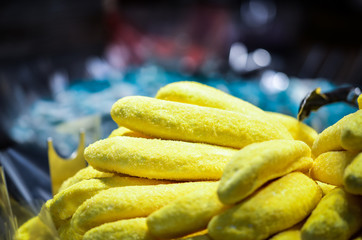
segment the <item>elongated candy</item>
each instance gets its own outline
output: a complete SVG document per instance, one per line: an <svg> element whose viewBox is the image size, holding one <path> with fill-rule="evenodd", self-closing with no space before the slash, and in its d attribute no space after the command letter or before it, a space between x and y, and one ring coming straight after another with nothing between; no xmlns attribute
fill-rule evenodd
<svg viewBox="0 0 362 240"><path fill-rule="evenodd" d="M125 137L114 137L95 142L86 148L84 154L85 158L91 166L97 169L109 171L114 171L140 177L151 178L181 180L203 180L205 179L216 180L220 179L225 165L238 150L229 148L206 144L166 140Z"/></svg>
<svg viewBox="0 0 362 240"><path fill-rule="evenodd" d="M156 95L156 98L165 100L178 102L199 105L199 106L212 107L227 110L236 111L248 115L265 116L265 112L263 110L252 104L239 98L237 98L220 90L197 82L187 81L182 81L178 82L172 83L160 88Z"/></svg>
<svg viewBox="0 0 362 240"><path fill-rule="evenodd" d="M67 220L63 220L56 216L52 216L50 209L51 204L52 206L53 199L49 199L42 207L40 212L39 217L43 222L48 222L53 224L53 228L55 229L55 232L59 227L60 226L66 223Z"/></svg>
<svg viewBox="0 0 362 240"><path fill-rule="evenodd" d="M320 181L316 181L316 182L321 189L323 193L323 197L324 196L330 192L332 190L337 187L337 186L326 183Z"/></svg>
<svg viewBox="0 0 362 240"><path fill-rule="evenodd" d="M341 240L347 240L362 227L362 197L346 193L342 188L335 188L323 198L307 220L302 229L302 240L318 240L322 239Z"/></svg>
<svg viewBox="0 0 362 240"><path fill-rule="evenodd" d="M291 125L295 125L293 130L298 130L298 136L304 135L304 130L305 128L303 123L299 124L297 120L291 124L292 117L288 118L283 118L281 119L264 111L256 106L248 102L212 87L196 82L186 81L182 81L169 84L161 88L157 93L156 98L159 99L184 103L192 104L207 107L217 108L225 110L238 112L249 116L253 116L260 119L264 119L273 124L275 128L279 129L281 132L285 132L285 127L291 128ZM309 128L306 134L314 133ZM297 128L297 126L303 126L303 128Z"/></svg>
<svg viewBox="0 0 362 240"><path fill-rule="evenodd" d="M73 231L73 230L70 223L70 219L68 219L60 226L58 230L59 236L61 240L81 240L83 239L83 235L81 235Z"/></svg>
<svg viewBox="0 0 362 240"><path fill-rule="evenodd" d="M312 146L313 142L318 135L316 131L312 128L294 118L293 117L278 113L266 112L254 105L241 99L228 94L217 89L197 82L188 82L178 82L169 84L161 88L157 93L156 98L166 100L179 102L198 105L201 106L217 108L232 111L243 113L243 114L253 116L271 121L276 128L283 129L282 124L290 132L294 139L304 141L310 146Z"/></svg>
<svg viewBox="0 0 362 240"><path fill-rule="evenodd" d="M362 110L359 110L354 114L345 122L341 128L341 146L345 149L351 151L362 151Z"/></svg>
<svg viewBox="0 0 362 240"><path fill-rule="evenodd" d="M161 239L167 239L179 237L194 233L207 228L207 225L211 218L229 207L223 204L222 204L218 198L216 191L217 190L218 182L216 182L202 189L201 189L180 197L174 201L153 213L147 217L147 225L152 235Z"/></svg>
<svg viewBox="0 0 362 240"><path fill-rule="evenodd" d="M297 170L303 171L309 169L312 165L313 161L310 157L310 148L304 142L295 140L272 140L264 142L251 144L240 150L234 156L226 166L218 189L218 194L221 201L226 204L233 204L243 199L248 196L265 183L270 180L284 175L290 172Z"/></svg>
<svg viewBox="0 0 362 240"><path fill-rule="evenodd" d="M14 240L44 240L53 239L56 237L49 227L41 221L38 216L35 216L27 221L18 229L13 237ZM5 236L7 235L2 235Z"/></svg>
<svg viewBox="0 0 362 240"><path fill-rule="evenodd" d="M362 112L362 110L357 111L346 116L345 116L336 123L333 125L327 128L320 133L314 142L312 148L312 152L314 155L316 157L321 154L328 151L334 151L345 150L342 146L341 139L341 131L344 126L344 124L348 122L350 120L348 119L353 119L356 115L360 115Z"/></svg>
<svg viewBox="0 0 362 240"><path fill-rule="evenodd" d="M319 181L337 186L343 186L343 176L345 168L348 166L356 155L356 153L352 153L347 151L331 151L322 154L317 157L313 163L313 165L310 171L310 176L314 179Z"/></svg>
<svg viewBox="0 0 362 240"><path fill-rule="evenodd" d="M359 153L353 160L346 168L344 172L343 179L343 184L347 192L354 194L362 195L362 153Z"/></svg>
<svg viewBox="0 0 362 240"><path fill-rule="evenodd" d="M147 229L146 220L145 218L136 218L132 219L120 220L118 221L104 224L90 230L84 235L83 240L99 240L111 239L134 240L157 240L151 235L150 235Z"/></svg>
<svg viewBox="0 0 362 240"><path fill-rule="evenodd" d="M212 240L208 234L206 233L204 234L198 235L186 237L174 239L175 240Z"/></svg>
<svg viewBox="0 0 362 240"><path fill-rule="evenodd" d="M294 230L287 230L277 234L268 240L301 240L301 234L300 230L296 229L292 229Z"/></svg>
<svg viewBox="0 0 362 240"><path fill-rule="evenodd" d="M143 186L133 186L114 188L104 190L87 200L77 209L72 218L71 223L73 230L79 234L83 234L90 229L105 223L111 222L124 219L139 217L145 217L156 210L164 206L177 198L186 194L203 188L214 183L210 182L188 182L184 183L166 184Z"/></svg>
<svg viewBox="0 0 362 240"><path fill-rule="evenodd" d="M79 170L74 176L69 178L63 182L58 192L60 192L76 183L77 183L83 180L98 178L112 177L115 174L110 172L105 172L99 171L90 166L88 166L83 169Z"/></svg>
<svg viewBox="0 0 362 240"><path fill-rule="evenodd" d="M113 119L119 126L123 126L135 131L141 132L147 135L160 138L196 142L200 142L224 146L228 147L241 148L253 142L260 142L275 139L292 139L291 135L284 127L280 129L276 127L268 120L235 112L218 109L156 99L146 97L134 96L120 99L112 106L111 115Z"/></svg>
<svg viewBox="0 0 362 240"><path fill-rule="evenodd" d="M122 136L135 137L152 138L141 133L133 131L124 127L120 127L112 131L110 135L108 136L109 138L117 136Z"/></svg>
<svg viewBox="0 0 362 240"><path fill-rule="evenodd" d="M360 94L357 100L358 102L359 109L362 109L362 94Z"/></svg>
<svg viewBox="0 0 362 240"><path fill-rule="evenodd" d="M265 239L273 234L277 233L294 225L304 219L314 208L320 200L322 195L321 191L317 184L309 177L299 172L294 172L274 181L261 189L240 203L213 218L208 225L208 233L213 240L233 240L237 239L250 240L258 240Z"/></svg>
<svg viewBox="0 0 362 240"><path fill-rule="evenodd" d="M314 129L307 125L302 122L299 121L295 118L294 117L279 113L271 112L267 112L270 116L276 119L287 128L287 129L291 134L293 138L293 139L302 141L306 143L311 148L313 144L318 135L318 134Z"/></svg>
<svg viewBox="0 0 362 240"><path fill-rule="evenodd" d="M302 227L304 222L302 220L302 222L297 224L294 226L290 228L280 232L276 234L268 240L301 240L301 227Z"/></svg>
<svg viewBox="0 0 362 240"><path fill-rule="evenodd" d="M207 234L207 229L194 233L184 236L180 238L176 238L172 240L211 240L211 239Z"/></svg>
<svg viewBox="0 0 362 240"><path fill-rule="evenodd" d="M130 186L139 185L149 185L162 184L169 183L166 181L161 181L142 178L121 176L113 176L113 177L94 179L84 180L75 184L64 190L55 195L49 206L49 209L52 215L53 219L57 219L55 222L58 222L58 219L64 220L65 220L71 217L79 206L86 200L93 196L102 190L108 189L114 187Z"/></svg>

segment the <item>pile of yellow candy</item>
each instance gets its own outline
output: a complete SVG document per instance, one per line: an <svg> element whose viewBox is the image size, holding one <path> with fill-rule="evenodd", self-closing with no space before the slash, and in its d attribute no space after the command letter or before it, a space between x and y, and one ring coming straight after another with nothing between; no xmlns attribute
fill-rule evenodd
<svg viewBox="0 0 362 240"><path fill-rule="evenodd" d="M193 82L176 82L161 88L155 98L136 96L121 98L113 106L110 114L119 127L108 138L95 142L85 149L84 155L89 165L64 182L58 194L44 205L40 215L28 221L18 231L14 239L30 239L37 227L38 239L50 239L56 235L61 239L76 239L93 240L108 239L145 240L168 239L223 240L300 239L327 240L362 239L362 110L357 111L345 117L319 134L315 130L291 117L282 114L266 112L253 105L214 88ZM54 228L48 226L44 213L50 213ZM362 99L360 95L358 105L362 108Z"/></svg>

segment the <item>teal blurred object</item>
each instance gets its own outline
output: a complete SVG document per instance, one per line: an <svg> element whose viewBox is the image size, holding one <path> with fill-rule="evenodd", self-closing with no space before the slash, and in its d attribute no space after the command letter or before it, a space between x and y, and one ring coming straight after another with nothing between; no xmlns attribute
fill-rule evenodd
<svg viewBox="0 0 362 240"><path fill-rule="evenodd" d="M15 141L20 143L35 142L45 148L46 140L50 135L54 140L55 146L62 155L70 155L78 143L77 135L80 127L86 128L87 144L108 136L112 130L117 127L109 115L112 105L120 98L131 95L155 96L158 89L167 84L178 81L196 81L214 87L252 103L266 111L278 112L297 117L298 110L301 100L311 91L318 87L325 91L334 90L337 86L323 79L304 80L295 78L289 78L284 74L269 70L262 73L260 77L255 79L227 78L221 76L211 77L182 75L181 73L167 71L157 65L146 65L142 67L131 69L117 78L112 78L97 80L78 81L55 95L54 99L41 99L35 102L28 112L19 117L11 129L10 134ZM333 124L345 115L357 110L355 108L343 103L336 103L323 107L304 121L319 131Z"/></svg>

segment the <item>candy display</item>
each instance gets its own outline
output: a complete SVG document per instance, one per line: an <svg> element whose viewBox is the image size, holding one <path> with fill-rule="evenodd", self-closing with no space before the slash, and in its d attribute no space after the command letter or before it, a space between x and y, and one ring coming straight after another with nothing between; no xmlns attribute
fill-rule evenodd
<svg viewBox="0 0 362 240"><path fill-rule="evenodd" d="M126 96L114 102L109 114L117 125L110 135L87 146L83 152L88 165L63 183L59 192L44 204L40 213L20 227L15 235L16 240L36 239L87 240L110 239L144 240L185 239L229 240L298 239L307 240L322 239L355 240L362 232L362 156L360 145L362 138L360 125L362 109L357 110L333 124L320 133L295 118L279 113L265 111L246 101L232 96L213 87L191 81L182 81L163 85L154 96Z"/></svg>

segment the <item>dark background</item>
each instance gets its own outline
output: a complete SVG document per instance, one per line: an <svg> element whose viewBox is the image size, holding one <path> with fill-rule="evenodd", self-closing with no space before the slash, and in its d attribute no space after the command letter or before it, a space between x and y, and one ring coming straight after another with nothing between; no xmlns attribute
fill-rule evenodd
<svg viewBox="0 0 362 240"><path fill-rule="evenodd" d="M92 56L108 57L111 63L116 51L114 45L126 50L127 59L123 62L113 61L116 67L123 68L140 65L148 61L152 61L166 68L177 71L187 71L191 74L207 74L214 71L224 74L247 74L233 71L229 66L227 60L231 43L241 42L251 51L260 48L267 49L273 58L269 68L283 72L290 76L306 79L325 78L337 84L347 83L357 86L361 86L362 70L362 38L360 33L362 24L362 0L330 1L283 1L279 0L269 1L258 0L248 1L192 1L188 0L166 1L64 0L15 0L0 2L0 108L1 112L0 139L0 147L5 148L12 143L4 130L9 126L8 122L37 98L49 94L49 77L58 70L65 72L70 80L87 77L85 62ZM187 61L180 66L177 60L185 56Z"/></svg>

